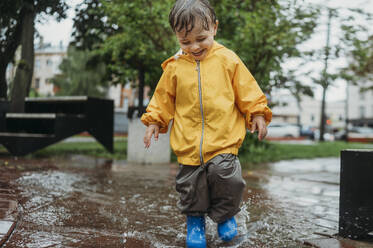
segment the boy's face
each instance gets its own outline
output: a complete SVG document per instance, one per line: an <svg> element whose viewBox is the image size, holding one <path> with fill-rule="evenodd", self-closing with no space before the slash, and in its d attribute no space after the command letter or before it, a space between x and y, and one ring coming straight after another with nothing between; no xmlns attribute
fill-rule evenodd
<svg viewBox="0 0 373 248"><path fill-rule="evenodd" d="M179 42L181 48L185 53L189 54L196 60L203 60L206 56L208 52L212 47L214 42L214 37L217 31L218 21L214 24L210 24L209 30L204 29L200 20L197 20L193 29L185 36L185 29L180 32L176 32L176 35Z"/></svg>

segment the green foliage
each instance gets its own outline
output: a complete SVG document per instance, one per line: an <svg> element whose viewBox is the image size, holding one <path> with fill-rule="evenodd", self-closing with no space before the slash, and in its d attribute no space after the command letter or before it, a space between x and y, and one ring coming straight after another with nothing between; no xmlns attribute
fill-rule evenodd
<svg viewBox="0 0 373 248"><path fill-rule="evenodd" d="M132 79L137 78L141 70L145 72L145 83L150 85L154 88L161 74L161 62L172 55L177 49L174 35L168 24L168 14L173 1L157 0L156 1L144 0L125 1L117 0L106 0L102 2L104 10L107 16L107 22L113 25L117 26L117 33L111 36L103 43L99 52L111 55L112 63L109 67L114 71L118 72L124 77Z"/></svg>
<svg viewBox="0 0 373 248"><path fill-rule="evenodd" d="M62 156L66 156L74 154L79 154L91 156L95 157L99 157L117 159L126 159L127 139L123 139L114 141L114 153L108 152L102 145L97 142L64 142L58 143L41 150L27 156L34 157L41 157Z"/></svg>
<svg viewBox="0 0 373 248"><path fill-rule="evenodd" d="M251 163L260 163L265 162L266 154L270 151L273 146L272 144L266 141L259 141L257 137L257 133L251 134L253 133L247 132L247 134L243 143L239 151L239 157L241 161L251 161Z"/></svg>
<svg viewBox="0 0 373 248"><path fill-rule="evenodd" d="M107 22L107 18L102 5L101 0L85 0L75 8L76 14L74 18L73 32L72 34L73 40L70 44L79 50L90 51L92 55L87 63L88 64L92 64L103 63L107 65L104 80L109 81L114 84L119 83L126 83L126 78L122 77L121 73L114 70L112 66L110 66L113 62L110 53L106 53L99 49L100 47L105 40L116 33L118 27Z"/></svg>
<svg viewBox="0 0 373 248"><path fill-rule="evenodd" d="M52 83L59 88L56 95L64 96L83 95L90 96L101 97L105 96L107 91L108 85L104 78L106 67L104 63L102 62L92 65L87 64L92 56L89 51L78 50L71 46L68 48L67 57L61 62L60 66L61 74L57 75L52 79Z"/></svg>
<svg viewBox="0 0 373 248"><path fill-rule="evenodd" d="M239 152L239 158L243 167L247 168L252 165L291 159L309 159L321 157L339 157L341 150L348 149L372 149L372 144L351 143L341 142L331 142L317 143L308 145L296 144L285 144L266 142L262 142L257 146L253 146L249 143L252 141L256 143L254 135L248 136ZM114 145L114 153L112 154L106 151L104 147L97 142L61 142L48 147L32 154L28 155L30 157L45 157L68 156L74 154L80 154L99 157L118 159L126 159L127 139L123 139L115 140ZM4 154L6 153L5 148L0 146L0 153ZM176 157L172 155L172 161L176 163Z"/></svg>
<svg viewBox="0 0 373 248"><path fill-rule="evenodd" d="M373 34L371 30L369 32L369 27L372 23L373 18L373 14L367 13L359 9L352 10L359 18L364 20L364 22L359 21L360 25L356 25L357 19L352 15L345 19L341 26L343 33L343 42L347 48L345 51L345 55L349 57L349 65L341 70L341 77L354 84L360 84L362 90L373 90L373 84L371 83L373 80Z"/></svg>
<svg viewBox="0 0 373 248"><path fill-rule="evenodd" d="M25 32L23 23L23 19L26 14L32 12L34 16L38 16L53 15L58 21L66 17L66 11L68 7L65 0L1 0L0 3L0 76L0 97L7 98L7 84L5 76L5 71L8 65L13 60L17 48L21 42L21 35ZM38 21L42 21L42 18L37 18Z"/></svg>
<svg viewBox="0 0 373 248"><path fill-rule="evenodd" d="M307 5L302 1L252 0L215 0L211 2L215 7L219 22L219 27L217 39L237 53L248 67L260 85L264 92L270 93L272 86L281 87L285 84L282 79L287 76L281 65L289 58L303 56L297 47L303 42L309 39L315 28L319 10Z"/></svg>
<svg viewBox="0 0 373 248"><path fill-rule="evenodd" d="M71 44L79 49L86 50L92 50L99 47L100 44L103 43L106 38L114 34L117 29L115 25L112 25L106 21L106 15L102 6L102 1L98 0L85 0L80 4L79 4L75 10L77 15L74 18L73 32L72 35L74 39Z"/></svg>
<svg viewBox="0 0 373 248"><path fill-rule="evenodd" d="M75 21L75 42L83 47L96 50L96 54L106 61L111 75L115 74L120 83L124 83L128 79L136 79L139 74L139 70L145 70L145 82L154 88L161 74L160 63L179 49L176 40L168 22L168 15L174 1L168 0L136 0L132 1L110 0L85 0ZM279 0L265 0L261 1L253 0L212 0L211 3L215 8L219 22L217 40L233 50L239 55L254 75L265 92L269 93L273 86L284 86L283 78L287 76L284 72L281 65L287 58L303 56L297 46L303 42L309 39L314 30L319 11L305 4L301 1Z"/></svg>
<svg viewBox="0 0 373 248"><path fill-rule="evenodd" d="M36 89L32 88L30 90L29 97L32 98L36 98L41 96Z"/></svg>

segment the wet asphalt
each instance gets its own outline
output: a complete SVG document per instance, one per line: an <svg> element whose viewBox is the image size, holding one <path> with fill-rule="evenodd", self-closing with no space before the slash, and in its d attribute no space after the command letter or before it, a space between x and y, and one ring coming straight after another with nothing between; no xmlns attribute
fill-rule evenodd
<svg viewBox="0 0 373 248"><path fill-rule="evenodd" d="M15 247L42 248L47 247L126 247L132 248L141 247L185 247L185 236L186 232L185 217L180 214L176 206L178 196L175 190L175 176L178 170L178 164L142 165L130 164L125 161L115 161L76 155L67 158L51 159L6 159L7 165L17 171L18 176L9 182L13 191L17 193L18 211L16 226L3 248ZM336 234L338 229L339 179L340 158L321 158L309 160L293 160L248 167L244 165L243 174L247 184L243 198L241 212L236 216L239 234L232 242L224 243L217 238L216 224L207 218L207 237L208 247L266 247L270 248L291 247L297 248L310 247L310 241ZM337 245L324 247L373 247L373 245L361 246L341 246ZM2 157L0 163L6 163Z"/></svg>

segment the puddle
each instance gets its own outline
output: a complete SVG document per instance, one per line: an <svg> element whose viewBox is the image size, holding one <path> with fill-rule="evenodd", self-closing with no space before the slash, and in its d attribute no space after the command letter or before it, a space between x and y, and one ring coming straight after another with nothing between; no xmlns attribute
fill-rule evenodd
<svg viewBox="0 0 373 248"><path fill-rule="evenodd" d="M53 161L53 167L43 170L24 172L20 178L14 182L14 187L21 191L21 221L4 247L160 247L185 247L185 236L186 232L185 217L181 215L176 207L178 196L175 190L175 178L178 168L177 164L165 165L138 165L128 164L124 161L111 161L80 156L74 156L68 159ZM300 240L314 237L314 232L322 232L326 230L337 230L339 188L338 184L339 166L339 158L325 159L284 161L249 170L242 170L247 183L241 212L237 215L238 229L238 237L226 244L219 241L216 231L216 224L207 218L206 236L209 247L266 247L270 248L281 247L306 247Z"/></svg>

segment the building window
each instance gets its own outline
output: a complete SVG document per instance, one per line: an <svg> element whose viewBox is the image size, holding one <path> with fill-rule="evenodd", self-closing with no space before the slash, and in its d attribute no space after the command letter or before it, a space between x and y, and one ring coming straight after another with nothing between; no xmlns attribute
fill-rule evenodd
<svg viewBox="0 0 373 248"><path fill-rule="evenodd" d="M47 59L46 63L48 67L49 66L52 66L53 63L51 59Z"/></svg>
<svg viewBox="0 0 373 248"><path fill-rule="evenodd" d="M365 107L364 106L360 106L359 111L360 109L360 118L365 118Z"/></svg>
<svg viewBox="0 0 373 248"><path fill-rule="evenodd" d="M36 78L35 81L35 88L38 89L39 89L40 85L40 78Z"/></svg>
<svg viewBox="0 0 373 248"><path fill-rule="evenodd" d="M312 123L315 119L315 117L312 113L311 117L311 121Z"/></svg>
<svg viewBox="0 0 373 248"><path fill-rule="evenodd" d="M360 91L359 94L360 100L365 100L365 92L364 91Z"/></svg>
<svg viewBox="0 0 373 248"><path fill-rule="evenodd" d="M343 120L343 116L341 115L339 115L339 121L342 121Z"/></svg>
<svg viewBox="0 0 373 248"><path fill-rule="evenodd" d="M40 69L40 61L41 60L37 59L35 61L35 67L36 69Z"/></svg>

